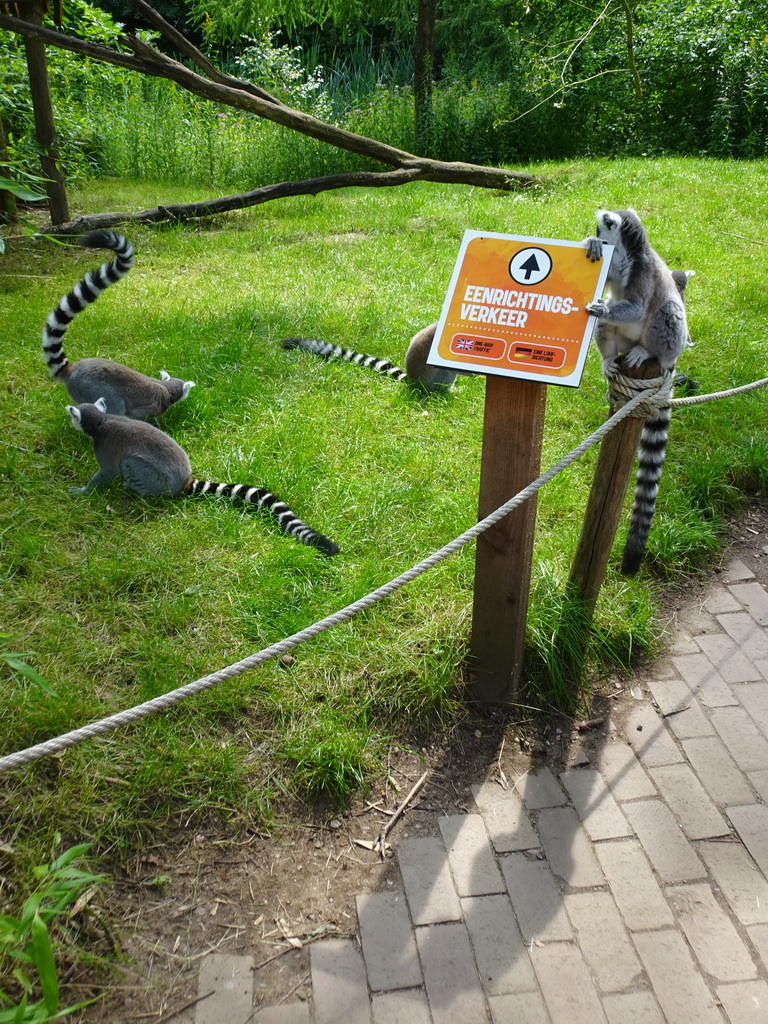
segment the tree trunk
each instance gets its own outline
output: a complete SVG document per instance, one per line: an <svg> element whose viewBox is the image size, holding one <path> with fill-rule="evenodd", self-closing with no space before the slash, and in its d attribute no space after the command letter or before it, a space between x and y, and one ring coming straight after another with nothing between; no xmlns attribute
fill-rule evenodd
<svg viewBox="0 0 768 1024"><path fill-rule="evenodd" d="M69 220L69 211L57 140L49 86L45 43L31 36L25 36L24 44L35 119L36 138L41 150L41 164L52 224ZM26 12L21 16L32 25L39 26L42 18L39 6L30 9L21 8Z"/></svg>
<svg viewBox="0 0 768 1024"><path fill-rule="evenodd" d="M423 153L431 153L432 107L432 84L434 68L434 38L436 14L436 0L419 0L415 44L414 103L416 148Z"/></svg>

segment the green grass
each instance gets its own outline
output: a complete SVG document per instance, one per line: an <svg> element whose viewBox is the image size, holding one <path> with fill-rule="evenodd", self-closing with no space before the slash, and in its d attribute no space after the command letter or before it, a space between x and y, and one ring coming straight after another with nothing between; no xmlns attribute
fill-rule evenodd
<svg viewBox="0 0 768 1024"><path fill-rule="evenodd" d="M163 368L198 382L187 401L164 417L163 425L188 451L197 474L270 487L342 548L331 561L283 536L262 516L212 499L143 501L120 490L79 497L67 489L90 478L95 465L89 442L68 426L65 391L48 379L38 345L42 324L54 304L95 261L93 253L45 243L12 244L0 263L0 344L6 384L0 395L6 434L0 454L0 620L9 651L20 652L58 694L54 698L0 659L5 700L0 742L7 753L153 697L237 660L356 600L464 531L476 518L484 391L481 379L462 378L451 396L418 400L405 388L347 364L334 365L278 345L284 335L304 333L401 361L409 336L438 315L464 228L578 240L591 231L596 207L639 209L656 249L674 266L698 271L686 294L695 346L679 364L706 392L765 376L768 258L763 232L768 164L677 160L597 162L539 167L550 183L518 196L429 184L372 192L355 190L281 201L221 220L173 228L130 227L138 265L72 325L65 348L71 358L103 354L154 374ZM251 826L268 822L292 800L325 793L339 800L373 776L389 739L409 743L424 728L450 724L461 712L461 680L470 626L475 549L470 546L376 607L297 649L292 666L268 663L151 719L3 777L0 816L18 854L6 873L48 856L54 831L66 842L93 841L99 853L125 859L167 821L212 815ZM618 577L614 558L597 612L590 664L621 663L655 648L654 594L664 581L713 563L729 515L747 493L766 490L766 392L676 412L646 567L635 582ZM520 704L563 705L562 598L596 455L593 451L540 494L529 634L529 669ZM549 388L543 464L549 467L605 419L604 385L593 353L580 390ZM199 198L199 189L99 180L72 192L73 213Z"/></svg>

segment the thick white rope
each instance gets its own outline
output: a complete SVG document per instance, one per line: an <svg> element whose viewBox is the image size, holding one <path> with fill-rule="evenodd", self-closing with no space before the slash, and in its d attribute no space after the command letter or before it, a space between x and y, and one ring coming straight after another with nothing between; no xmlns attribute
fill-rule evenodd
<svg viewBox="0 0 768 1024"><path fill-rule="evenodd" d="M705 403L749 392L762 387L768 386L768 378L763 378L749 384L718 392L672 399L668 402L672 406L685 406Z"/></svg>
<svg viewBox="0 0 768 1024"><path fill-rule="evenodd" d="M430 569L484 532L526 500L598 442L623 419L633 413L637 417L651 415L658 407L699 404L745 393L768 385L768 378L722 392L676 399L669 399L667 376L640 382L644 389L638 391L632 378L620 378L633 396L593 433L554 466L495 511L446 545L407 571L352 604L279 642L227 667L139 705L25 749L0 757L0 773L55 753L163 710L185 699L280 656L301 643L339 624L384 598ZM612 399L621 400L612 393Z"/></svg>
<svg viewBox="0 0 768 1024"><path fill-rule="evenodd" d="M633 397L594 432L554 466L492 513L449 543L397 577L341 610L290 636L232 665L136 706L25 749L0 757L0 773L50 755L168 708L185 699L280 656L301 643L352 617L395 591L432 568L488 529L530 497L592 447L647 398L644 390Z"/></svg>

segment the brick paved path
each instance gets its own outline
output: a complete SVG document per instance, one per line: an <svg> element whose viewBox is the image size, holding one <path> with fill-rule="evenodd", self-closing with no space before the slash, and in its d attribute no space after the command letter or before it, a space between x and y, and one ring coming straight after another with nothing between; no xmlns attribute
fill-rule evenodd
<svg viewBox="0 0 768 1024"><path fill-rule="evenodd" d="M199 993L216 992L196 1005L196 1024L554 1024L768 1024L768 593L737 559L706 589L703 604L686 608L682 628L648 684L655 703L638 700L623 734L612 733L597 764L571 769L556 778L547 768L521 776L508 791L487 782L473 788L477 812L440 818L440 836L394 840L402 888L357 897L357 939L325 939L310 945L312 1000L253 1009L252 957L211 955L200 970Z"/></svg>

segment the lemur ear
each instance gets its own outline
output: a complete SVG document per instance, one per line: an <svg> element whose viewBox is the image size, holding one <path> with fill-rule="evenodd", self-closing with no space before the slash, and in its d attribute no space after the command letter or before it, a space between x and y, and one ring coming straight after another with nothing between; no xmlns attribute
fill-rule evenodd
<svg viewBox="0 0 768 1024"><path fill-rule="evenodd" d="M70 417L71 425L77 429L81 429L81 412L77 406L67 405L65 408Z"/></svg>
<svg viewBox="0 0 768 1024"><path fill-rule="evenodd" d="M105 413L107 412L107 405L106 401L104 397L101 397L96 400L95 405L100 410Z"/></svg>
<svg viewBox="0 0 768 1024"><path fill-rule="evenodd" d="M159 378L163 381L169 380L170 379L170 375L167 371L163 370L161 370L159 374Z"/></svg>
<svg viewBox="0 0 768 1024"><path fill-rule="evenodd" d="M194 381L185 381L183 385L182 394L182 398L186 398L192 387L196 386Z"/></svg>

